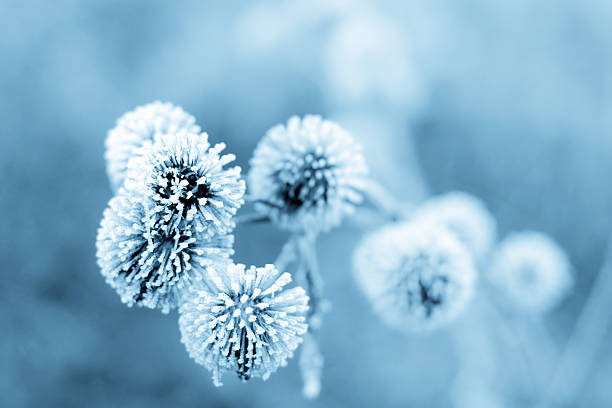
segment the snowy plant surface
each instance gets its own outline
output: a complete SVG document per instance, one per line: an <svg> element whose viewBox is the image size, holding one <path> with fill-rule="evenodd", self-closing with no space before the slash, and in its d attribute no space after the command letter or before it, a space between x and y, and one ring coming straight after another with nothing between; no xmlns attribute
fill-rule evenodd
<svg viewBox="0 0 612 408"><path fill-rule="evenodd" d="M612 272L608 242L612 231L612 30L612 3L605 1L559 2L471 0L467 2L365 1L101 2L5 0L0 6L0 210L0 271L0 407L488 407L609 407L612 403ZM448 275L473 290L449 318L424 330L406 330L406 323L422 320L445 291L424 292L402 272L383 282L390 297L372 295L377 286L358 279L354 261L364 240L390 226L416 222L443 231L441 242L427 244L429 233L400 234L388 245L380 238L358 266L367 278L415 243L423 243L422 252L454 255L429 270L444 273L443 263L457 262ZM471 198L445 208L442 202L455 192ZM515 243L526 230L545 238L521 244ZM313 138L324 127L338 145ZM536 266L521 276L521 259ZM409 297L428 300L413 310Z"/></svg>

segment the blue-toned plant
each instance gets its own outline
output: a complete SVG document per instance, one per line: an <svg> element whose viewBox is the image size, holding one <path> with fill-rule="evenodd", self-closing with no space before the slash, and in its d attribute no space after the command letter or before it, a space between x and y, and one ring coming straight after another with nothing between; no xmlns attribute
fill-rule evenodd
<svg viewBox="0 0 612 408"><path fill-rule="evenodd" d="M495 251L496 223L481 201L467 194L456 192L428 200L410 211L370 177L362 148L351 135L337 123L312 115L292 118L271 128L256 146L245 183L239 166L230 166L236 156L224 152L224 143L211 146L192 116L170 103L155 102L123 115L108 135L106 146L107 170L114 195L104 213L97 236L97 260L103 276L125 304L158 309L165 313L178 308L181 339L191 357L212 372L214 385L220 385L223 372L235 372L242 381L255 377L267 378L290 359L301 343L299 366L304 381L303 394L310 399L320 394L324 359L317 340L328 304L323 295L323 278L317 260L317 241L320 235L340 225L344 219L351 217L364 227L364 219L375 218L387 224L365 236L352 257L357 283L382 323L410 333L428 331L450 325L466 309L474 294L478 269L486 269L493 285L517 310L529 303L531 309L550 310L570 286L569 264L562 251L538 234L522 235L507 239ZM247 267L232 262L235 223L264 221L291 233L273 264ZM236 215L245 201L252 203L256 213Z"/></svg>

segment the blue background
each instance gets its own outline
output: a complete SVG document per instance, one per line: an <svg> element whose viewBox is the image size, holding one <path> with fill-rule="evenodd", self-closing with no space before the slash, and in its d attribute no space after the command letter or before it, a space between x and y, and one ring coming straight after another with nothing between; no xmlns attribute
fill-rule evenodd
<svg viewBox="0 0 612 408"><path fill-rule="evenodd" d="M483 199L498 220L501 237L514 230L533 229L549 233L569 252L576 275L576 291L543 323L559 347L565 343L601 263L612 222L612 3L604 1L486 1L309 2L5 1L0 1L0 246L0 406L272 406L452 406L456 403L450 389L460 365L452 328L421 336L408 336L381 325L355 285L350 264L352 249L363 231L351 222L321 238L319 249L326 294L334 306L322 328L321 345L326 358L322 395L314 402L303 400L296 359L265 382L256 379L244 385L228 374L224 388L214 388L208 372L191 361L181 344L175 315L123 306L99 274L95 259L95 235L102 212L111 196L103 158L105 134L123 112L154 100L172 101L194 115L213 141L225 141L246 172L251 151L268 128L294 114L317 113L340 120L366 145L372 172L400 198L413 201L450 190L465 190ZM367 17L374 15L397 26L402 34L372 61L373 69L401 90L418 81L417 95L389 94L369 84L372 74L361 79L374 93L356 102L331 82L329 58L347 50L332 48L335 29L354 13ZM270 226L240 226L236 232L236 261L252 264L272 262L287 236ZM581 406L607 406L612 403L610 338L609 333L578 399ZM493 352L498 369L496 384L505 406L526 406L525 387L519 376L503 373L514 352L501 346ZM394 76L385 55L409 51L416 76ZM348 56L346 73L357 69Z"/></svg>

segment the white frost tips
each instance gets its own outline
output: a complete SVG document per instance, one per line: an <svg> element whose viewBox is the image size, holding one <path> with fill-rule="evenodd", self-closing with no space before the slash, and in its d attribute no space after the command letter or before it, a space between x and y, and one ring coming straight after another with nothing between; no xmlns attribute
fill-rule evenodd
<svg viewBox="0 0 612 408"><path fill-rule="evenodd" d="M222 373L226 371L236 372L243 381L257 376L266 379L280 366L284 366L300 343L307 330L306 315L308 308L308 298L301 287L285 289L290 280L272 265L259 268L252 266L247 269L241 264L231 264L224 270L209 270L209 278L189 291L180 309L179 325L181 333L181 339L191 357L197 362L212 371L214 384L220 386Z"/></svg>
<svg viewBox="0 0 612 408"><path fill-rule="evenodd" d="M257 204L256 208L269 216L281 228L296 231L310 230L315 232L328 230L339 224L344 216L351 213L355 205L360 203L368 172L361 146L356 143L350 134L335 123L325 120L318 116L306 116L302 119L295 117L290 118L285 126L277 125L270 129L258 145L250 162L251 168L248 176L249 192Z"/></svg>
<svg viewBox="0 0 612 408"><path fill-rule="evenodd" d="M148 144L156 141L160 134L175 133L181 130L185 130L195 133L200 132L200 127L195 124L195 118L181 108L170 103L164 103L157 101L146 105L138 107L119 118L114 128L109 131L105 144L106 148L105 155L107 163L107 171L113 191L117 192L119 188L123 185L129 160L136 156L139 149Z"/></svg>
<svg viewBox="0 0 612 408"><path fill-rule="evenodd" d="M240 175L240 167L225 168L224 166L235 158L233 154L222 155L223 143L210 147L206 133L199 134L180 131L174 134L161 135L155 144L144 147L139 155L129 162L125 188L135 194L150 198L154 203L154 210L168 232L180 228L183 222L191 223L197 231L211 235L230 232L234 226L232 218L243 203L246 186Z"/></svg>
<svg viewBox="0 0 612 408"><path fill-rule="evenodd" d="M427 223L405 223L384 227L370 234L361 242L354 255L354 271L359 285L381 319L390 326L410 332L427 330L439 327L451 321L462 312L473 295L476 273L471 256L462 244L447 230Z"/></svg>
<svg viewBox="0 0 612 408"><path fill-rule="evenodd" d="M166 313L178 306L182 293L192 282L201 280L205 269L212 265L228 263L228 257L232 254L233 236L228 234L222 234L212 237L198 233L187 226L171 235L165 233L152 215L149 202L120 189L118 195L112 199L104 213L97 236L97 262L108 284L116 290L123 302L130 306L136 304L150 308L157 308Z"/></svg>

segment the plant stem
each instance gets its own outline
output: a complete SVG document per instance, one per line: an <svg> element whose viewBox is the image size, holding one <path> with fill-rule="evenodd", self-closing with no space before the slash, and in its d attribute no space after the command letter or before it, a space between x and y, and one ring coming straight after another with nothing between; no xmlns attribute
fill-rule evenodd
<svg viewBox="0 0 612 408"><path fill-rule="evenodd" d="M405 218L408 208L399 201L391 192L375 179L370 178L364 190L367 198L379 211L391 219L391 221L397 221Z"/></svg>
<svg viewBox="0 0 612 408"><path fill-rule="evenodd" d="M322 315L324 311L322 307L323 301L322 295L323 291L323 282L320 274L316 251L316 235L312 234L306 234L299 237L299 241L300 253L302 257L303 279L306 290L310 298L309 325L311 330L316 330L320 327Z"/></svg>
<svg viewBox="0 0 612 408"><path fill-rule="evenodd" d="M300 371L303 379L303 394L305 398L311 399L315 398L319 395L321 388L321 383L322 371L324 363L324 359L313 334L309 332L305 334L303 343L301 347L301 352L299 362Z"/></svg>
<svg viewBox="0 0 612 408"><path fill-rule="evenodd" d="M296 239L293 235L283 246L278 256L274 262L274 264L278 270L282 272L287 270L288 266L297 259Z"/></svg>
<svg viewBox="0 0 612 408"><path fill-rule="evenodd" d="M568 341L554 375L540 405L544 407L556 405L574 406L577 395L583 388L590 370L604 342L606 333L610 325L610 311L612 307L612 240L609 245L604 263L592 286L591 292L585 303L576 323L573 333Z"/></svg>
<svg viewBox="0 0 612 408"><path fill-rule="evenodd" d="M250 213L248 214L238 215L234 217L236 224L259 223L269 222L269 217L266 215L261 214L257 213Z"/></svg>
<svg viewBox="0 0 612 408"><path fill-rule="evenodd" d="M526 340L526 334L517 323L518 319L511 319L500 310L500 305L493 301L491 297L491 293L484 291L483 297L486 299L487 307L491 314L491 321L496 322L498 332L506 346L510 347L513 354L518 353L518 359L512 359L521 374L519 379L523 381L521 385L525 387L527 392L532 403L536 402L541 392L539 371L540 367L538 363L539 359L535 358L537 353L534 352Z"/></svg>
<svg viewBox="0 0 612 408"><path fill-rule="evenodd" d="M450 332L458 358L458 370L453 382L451 395L454 407L460 408L473 406L475 400L494 404L494 400L500 400L501 396L496 395L497 368L499 363L493 329L490 324L491 318L489 308L493 306L486 302L485 296L478 290L472 302L462 316L450 328Z"/></svg>
<svg viewBox="0 0 612 408"><path fill-rule="evenodd" d="M310 399L316 398L320 393L322 372L324 359L317 342L316 337L322 321L322 316L325 311L325 302L322 298L323 284L320 274L316 251L316 234L305 234L294 237L291 241L295 242L299 256L298 268L296 275L303 285L309 297L308 330L304 337L304 342L301 348L299 365L303 381L303 395Z"/></svg>

